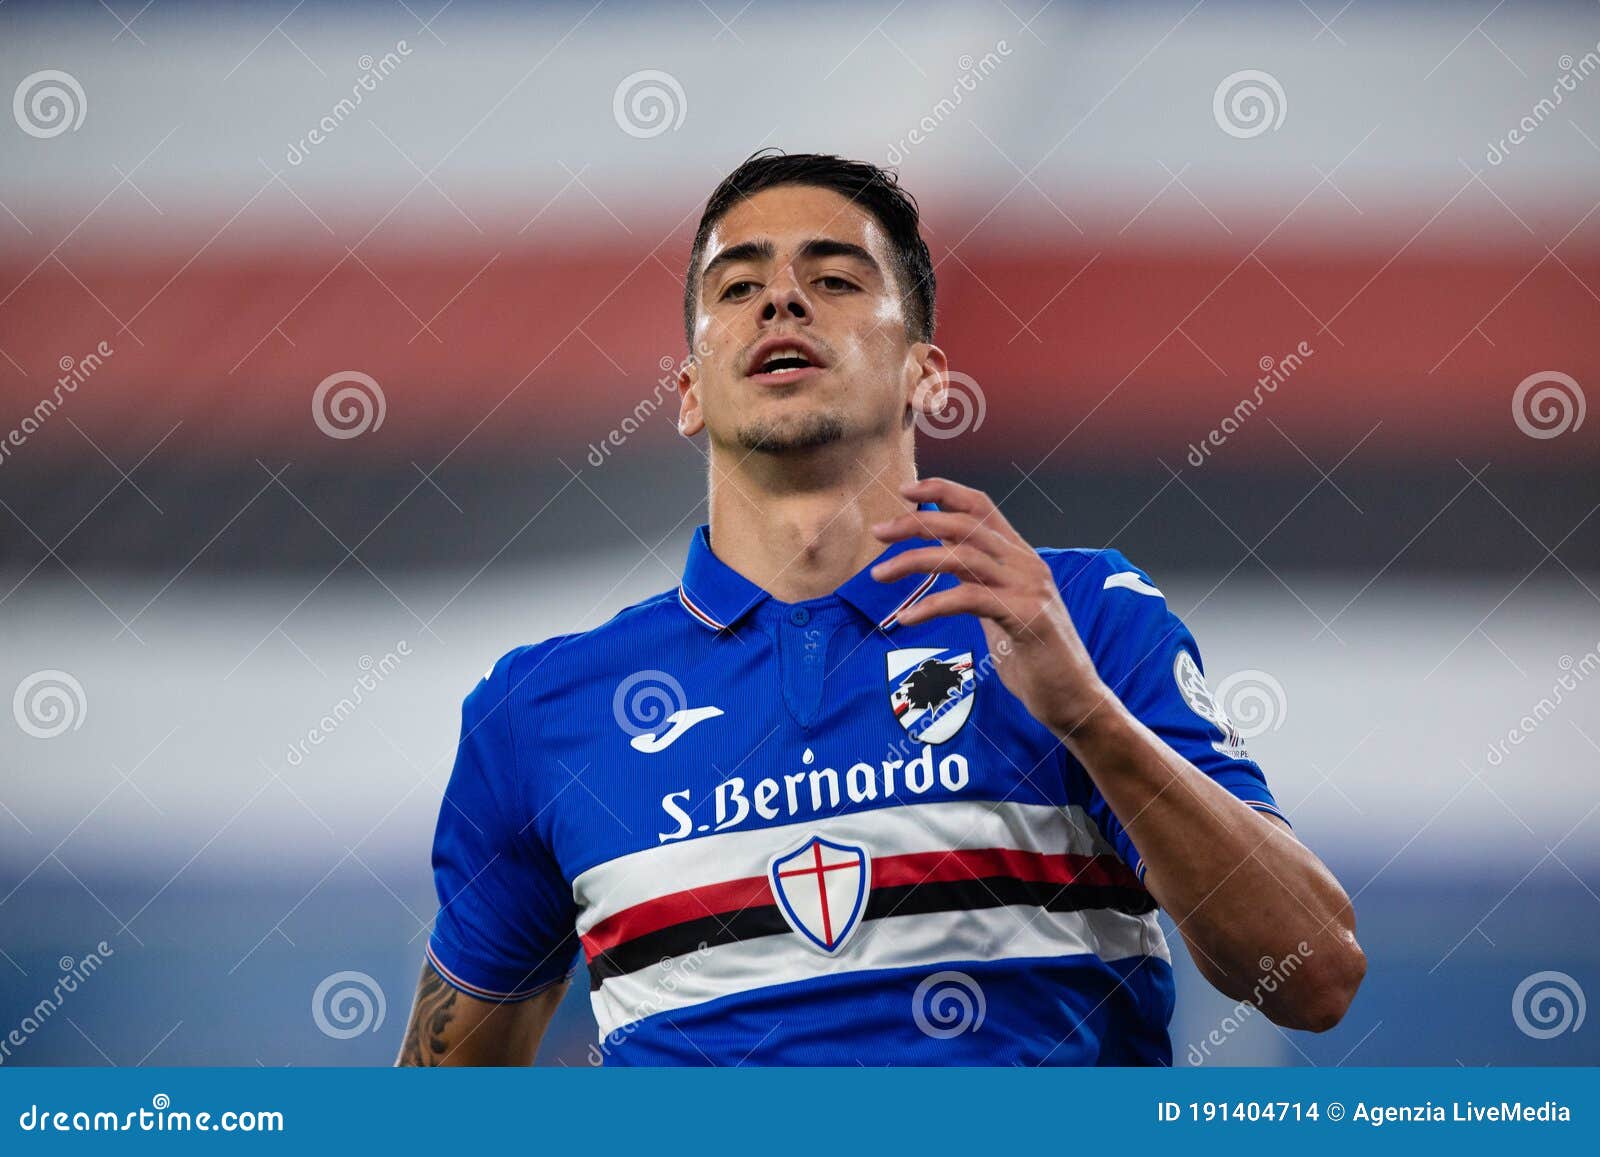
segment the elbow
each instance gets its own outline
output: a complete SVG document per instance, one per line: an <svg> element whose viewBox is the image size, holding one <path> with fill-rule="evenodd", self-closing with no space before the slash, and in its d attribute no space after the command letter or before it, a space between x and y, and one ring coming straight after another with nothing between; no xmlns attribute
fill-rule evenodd
<svg viewBox="0 0 1600 1157"><path fill-rule="evenodd" d="M1317 1033L1326 1032L1339 1024L1348 1010L1366 974L1367 962L1365 954L1351 934L1343 938L1336 947L1326 948L1310 961L1298 980L1285 994L1288 998L1271 1018L1282 1027Z"/></svg>

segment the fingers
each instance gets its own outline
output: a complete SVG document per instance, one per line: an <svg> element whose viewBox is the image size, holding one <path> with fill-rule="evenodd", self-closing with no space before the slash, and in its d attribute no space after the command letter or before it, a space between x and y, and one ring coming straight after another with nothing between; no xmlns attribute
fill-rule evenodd
<svg viewBox="0 0 1600 1157"><path fill-rule="evenodd" d="M986 493L944 478L930 477L906 484L901 487L901 495L919 502L936 502L942 510L972 515L983 525L1009 538L1016 538L1016 533Z"/></svg>
<svg viewBox="0 0 1600 1157"><path fill-rule="evenodd" d="M881 582L892 582L909 575L944 573L952 574L965 581L983 584L1000 583L1005 579L1005 569L993 556L969 544L957 544L926 547L904 551L872 568L871 576Z"/></svg>
<svg viewBox="0 0 1600 1157"><path fill-rule="evenodd" d="M929 595L900 612L897 618L900 625L905 626L942 616L968 614L991 620L1008 629L1018 621L1016 616L1005 604L997 592L987 586L963 584Z"/></svg>
<svg viewBox="0 0 1600 1157"><path fill-rule="evenodd" d="M970 514L939 511L915 511L902 514L872 527L873 535L886 543L914 537L930 538L952 545L969 544L997 557L1007 548L1007 542L997 531L983 525Z"/></svg>

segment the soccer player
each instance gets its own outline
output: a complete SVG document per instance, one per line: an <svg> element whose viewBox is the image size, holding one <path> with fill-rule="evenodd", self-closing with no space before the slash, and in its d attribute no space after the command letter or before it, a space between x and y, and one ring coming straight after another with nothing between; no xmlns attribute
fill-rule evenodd
<svg viewBox="0 0 1600 1157"><path fill-rule="evenodd" d="M622 611L599 628L511 650L470 693L433 849L439 909L400 1064L529 1064L582 952L599 1033L590 1059L615 1064L1169 1064L1173 979L1157 906L1172 916L1202 974L1228 997L1255 1002L1277 1024L1320 1032L1340 1021L1366 970L1347 893L1293 833L1204 679L1195 642L1150 577L1114 550L1032 548L983 492L916 472L917 416L942 411L949 377L934 335L935 277L913 199L879 167L830 156L756 154L712 192L692 246L683 305L691 356L679 376L681 433L707 436L710 521L693 535L680 586Z"/></svg>

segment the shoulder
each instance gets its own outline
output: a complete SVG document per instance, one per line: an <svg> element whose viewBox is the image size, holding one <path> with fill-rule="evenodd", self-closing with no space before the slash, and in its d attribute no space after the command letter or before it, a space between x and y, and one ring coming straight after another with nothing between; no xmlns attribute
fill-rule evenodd
<svg viewBox="0 0 1600 1157"><path fill-rule="evenodd" d="M1050 566L1070 615L1088 650L1102 669L1113 669L1137 656L1145 656L1181 639L1186 628L1168 607L1164 593L1149 574L1116 549L1065 549L1041 548L1036 552Z"/></svg>
<svg viewBox="0 0 1600 1157"><path fill-rule="evenodd" d="M1105 603L1133 607L1154 604L1165 610L1165 597L1146 571L1134 565L1117 549L1057 548L1038 548L1037 552L1051 569L1065 598L1071 603L1081 603L1087 606Z"/></svg>
<svg viewBox="0 0 1600 1157"><path fill-rule="evenodd" d="M667 655L667 649L680 643L679 635L704 631L682 611L675 587L620 610L604 623L585 631L552 636L538 642L516 646L498 657L467 696L467 710L482 713L509 702L514 703L530 696L547 701L590 688L610 675L630 672L649 665L649 655Z"/></svg>

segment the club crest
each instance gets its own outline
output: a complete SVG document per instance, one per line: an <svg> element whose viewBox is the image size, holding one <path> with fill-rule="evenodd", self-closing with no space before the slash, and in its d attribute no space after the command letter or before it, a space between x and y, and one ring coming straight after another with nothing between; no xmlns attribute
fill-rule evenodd
<svg viewBox="0 0 1600 1157"><path fill-rule="evenodd" d="M971 652L954 653L942 648L910 648L890 651L887 655L887 676L891 707L895 717L911 738L919 743L940 744L954 736L970 715L974 700L976 680Z"/></svg>
<svg viewBox="0 0 1600 1157"><path fill-rule="evenodd" d="M864 847L840 844L812 835L798 848L774 857L769 864L769 883L778 906L789 926L813 947L830 955L838 952L860 924L870 886L870 856Z"/></svg>

